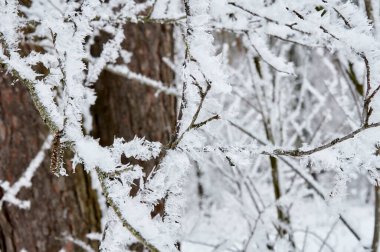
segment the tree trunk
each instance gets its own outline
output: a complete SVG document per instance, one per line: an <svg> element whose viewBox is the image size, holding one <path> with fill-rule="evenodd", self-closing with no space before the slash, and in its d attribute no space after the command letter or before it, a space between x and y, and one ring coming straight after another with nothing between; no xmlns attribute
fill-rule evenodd
<svg viewBox="0 0 380 252"><path fill-rule="evenodd" d="M49 152L47 156L36 173L32 180L33 186L28 189L22 189L17 197L31 200L31 210L22 210L6 203L0 212L0 251L19 251L23 248L30 252L35 251L58 251L63 248L67 251L80 251L72 242L63 240L65 234L89 242L84 235L91 232L99 232L100 214L95 192L91 188L91 181L87 174L81 169L77 169L75 174L65 177L57 178L49 172ZM101 145L111 145L115 136L123 137L128 141L136 135L153 141L168 142L174 128L176 119L176 109L175 98L161 94L156 97L154 89L117 76L105 71L96 85L98 99L93 109L94 115L94 136L99 137ZM33 104L26 89L20 84L11 87L11 80L2 72L0 78L0 180L7 180L12 184L19 178L39 150L48 133ZM131 70L168 84L173 82L174 73L162 62L162 57L173 58L173 44L172 27L167 25L148 25L127 25L126 30L126 41L123 47L132 52L134 56L129 66ZM163 213L164 203L155 210L154 215ZM146 167L146 173L157 163L153 162ZM97 248L98 244L92 242L92 247ZM70 166L70 162L66 162L66 166ZM0 188L0 198L3 193Z"/></svg>
<svg viewBox="0 0 380 252"><path fill-rule="evenodd" d="M368 19L372 22L374 22L373 10L372 1L370 0L366 0L364 1L365 5L365 8Z"/></svg>
<svg viewBox="0 0 380 252"><path fill-rule="evenodd" d="M81 169L77 169L75 174L70 173L70 162L66 162L68 167L69 177L56 177L49 172L50 154L46 152L46 157L32 179L32 187L21 191L17 196L17 198L31 200L30 210L23 210L5 202L0 212L0 251L8 252L19 251L23 248L30 252L39 251L58 251L63 248L67 251L80 251L73 243L63 239L64 235L68 235L86 242L90 243L86 238L86 234L92 232L99 232L100 212L98 208L96 194L91 188L91 182L89 176ZM43 123L31 100L29 93L23 85L18 83L11 85L11 80L4 72L0 72L0 180L5 180L13 184L21 175L38 152L48 133L47 128ZM5 191L0 188L0 199ZM96 243L92 242L92 246L97 247Z"/></svg>
<svg viewBox="0 0 380 252"><path fill-rule="evenodd" d="M146 86L134 80L129 80L106 71L104 71L96 85L97 99L96 103L93 109L94 119L94 136L100 138L101 145L108 145L112 144L115 136L119 137L123 137L127 140L132 140L135 136L143 137L151 141L159 141L163 143L167 143L175 125L176 117L176 111L175 98L164 94L160 94L156 97L156 89ZM136 72L167 84L172 84L174 76L173 71L163 62L162 57L166 57L170 59L173 57L173 46L172 27L168 25L146 24L131 24L126 26L125 31L125 35L126 39L122 47L134 54L128 67L131 71Z"/></svg>
<svg viewBox="0 0 380 252"><path fill-rule="evenodd" d="M131 140L136 136L143 137L151 141L158 141L164 144L168 143L171 135L175 129L176 115L176 101L175 97L164 94L155 95L156 91L154 88L146 86L136 81L123 78L109 72L104 71L96 84L97 100L93 109L94 119L94 137L100 138L100 144L106 146L112 144L115 137L123 137L126 141ZM172 26L168 25L150 24L130 24L125 27L125 40L123 48L134 54L128 66L131 71L141 74L169 85L173 82L174 74L172 70L163 62L162 58L166 57L170 59L173 57L173 34ZM137 162L142 167L147 175L158 162L158 160L147 162ZM165 201L163 198L151 214L152 217L159 214L163 217ZM99 54L99 48L92 48L94 56ZM103 35L99 40L98 47L106 39ZM133 196L137 192L138 186L129 193ZM133 244L133 248L139 248L138 251L142 249L141 245ZM136 160L123 160L127 162L137 163ZM143 183L143 181L135 181L135 184Z"/></svg>

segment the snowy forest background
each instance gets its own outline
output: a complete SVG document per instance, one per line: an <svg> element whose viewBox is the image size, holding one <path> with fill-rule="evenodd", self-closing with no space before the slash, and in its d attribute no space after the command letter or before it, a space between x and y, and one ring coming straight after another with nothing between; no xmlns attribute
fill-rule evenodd
<svg viewBox="0 0 380 252"><path fill-rule="evenodd" d="M380 3L376 0L135 0L0 0L0 251L185 251L311 251L380 251L380 130Z"/></svg>

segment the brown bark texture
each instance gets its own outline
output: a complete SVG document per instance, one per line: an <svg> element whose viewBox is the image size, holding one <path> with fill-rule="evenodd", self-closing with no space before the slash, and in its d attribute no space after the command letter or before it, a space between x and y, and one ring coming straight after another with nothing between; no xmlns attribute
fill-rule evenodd
<svg viewBox="0 0 380 252"><path fill-rule="evenodd" d="M57 178L49 172L49 152L32 180L33 186L20 192L18 198L31 200L31 210L23 210L5 203L0 213L0 251L19 251L23 248L30 252L37 251L57 251L63 247L67 251L81 251L77 246L61 238L66 234L90 243L96 249L98 244L89 242L84 236L89 232L99 232L100 213L96 198L96 194L91 188L91 181L87 174L81 169L77 169L75 174L70 173L70 161L65 161L70 176ZM131 140L135 136L144 137L149 140L167 143L175 125L176 115L175 98L162 94L155 96L156 89L139 84L135 81L128 80L105 71L95 86L98 97L96 104L93 109L94 119L94 127L93 136L100 138L101 145L111 145L115 136ZM33 104L26 89L20 84L11 85L12 81L5 73L1 71L0 76L0 180L7 180L12 184L19 178L39 150L48 133ZM131 70L145 75L153 79L172 84L174 73L163 62L162 57L173 58L173 46L172 27L167 25L150 25L130 25L126 26L124 48L131 51L134 55L129 66ZM144 165L148 173L156 163L155 161ZM99 38L98 48L94 47L94 54L100 51L103 38ZM156 212L163 212L163 205ZM0 198L3 193L0 188Z"/></svg>
<svg viewBox="0 0 380 252"><path fill-rule="evenodd" d="M156 96L157 89L141 84L137 81L124 78L104 70L95 86L97 96L97 100L93 110L94 137L100 138L100 144L104 146L111 145L115 137L122 137L127 141L132 140L135 136L142 137L150 141L158 141L166 145L175 128L176 118L176 98L162 93ZM134 54L128 66L131 71L144 75L152 79L160 81L169 86L173 84L174 73L163 61L163 56L172 59L174 50L173 29L171 25L149 24L128 24L125 28L125 40L123 44L123 48ZM158 164L158 159L147 162L138 162L134 160L125 159L122 161L142 165L146 174L150 173L154 166ZM91 49L94 56L98 55L101 50L101 45L107 40L107 36L104 35L98 38L97 45ZM164 198L152 213L152 217L158 214L163 215L164 211ZM129 193L133 196L139 187L137 187ZM143 181L134 181L137 185Z"/></svg>
<svg viewBox="0 0 380 252"><path fill-rule="evenodd" d="M0 251L7 252L19 251L25 249L30 252L39 251L59 251L62 247L67 251L82 251L72 243L64 240L62 236L67 235L89 242L85 237L88 232L99 232L100 213L95 192L91 188L91 182L89 176L81 169L77 169L75 174L71 173L70 162L66 161L69 173L69 177L57 177L51 174L49 169L50 161L50 154L48 150L45 159L35 174L32 180L32 187L21 190L17 198L31 200L31 206L29 210L22 210L5 202L0 212ZM34 106L27 90L20 82L11 86L12 81L4 72L0 72L0 180L5 180L13 184L22 174L38 152L48 133L47 129ZM0 199L4 192L0 188ZM98 247L93 241L92 246Z"/></svg>
<svg viewBox="0 0 380 252"><path fill-rule="evenodd" d="M143 137L151 141L159 141L163 143L167 143L175 125L176 113L175 98L164 94L155 95L157 90L153 88L142 84L137 81L123 78L109 72L104 71L96 85L97 100L93 109L94 119L94 136L100 138L101 145L109 145L113 143L114 137L123 137L127 141L132 139L136 136ZM163 62L162 58L166 57L170 59L173 57L173 45L172 28L170 25L148 24L131 24L126 26L125 31L125 40L123 44L123 48L134 54L128 66L131 71L141 74L169 85L173 82L174 74L172 70ZM100 48L93 48L93 54L97 54ZM103 44L100 40L98 44Z"/></svg>

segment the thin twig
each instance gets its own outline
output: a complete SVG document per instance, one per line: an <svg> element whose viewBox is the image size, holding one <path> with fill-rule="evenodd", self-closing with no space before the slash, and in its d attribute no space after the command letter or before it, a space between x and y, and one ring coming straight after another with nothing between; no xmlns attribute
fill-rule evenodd
<svg viewBox="0 0 380 252"><path fill-rule="evenodd" d="M326 245L327 241L335 228L339 221L339 219L337 219L332 226L328 232L325 238L322 243L321 248L320 246L319 252L322 252L324 246Z"/></svg>
<svg viewBox="0 0 380 252"><path fill-rule="evenodd" d="M105 181L107 178L101 170L102 169L96 168L103 193L109 206L113 209L118 217L122 223L122 225L130 231L133 236L147 248L152 252L159 252L159 251L154 245L149 242L142 236L140 232L135 229L124 217L119 207L109 194L107 185L106 185Z"/></svg>
<svg viewBox="0 0 380 252"><path fill-rule="evenodd" d="M228 2L228 4L238 8L248 13L253 16L264 19L266 21L270 23L275 23L273 24L281 25L279 21L269 18L265 16L262 16L258 14L253 12L254 11L249 10L242 6L234 2ZM283 25L288 27L293 30L303 34L306 35L311 35L310 33L296 28L293 26L297 25L297 23L293 23L291 24L283 24Z"/></svg>
<svg viewBox="0 0 380 252"><path fill-rule="evenodd" d="M309 228L307 226L306 230L303 242L302 251L303 252L305 252L307 240Z"/></svg>
<svg viewBox="0 0 380 252"><path fill-rule="evenodd" d="M245 32L245 34L250 42L250 44L262 60L272 68L277 71L283 73L291 75L294 75L294 73L288 72L281 69L280 69L271 63L266 59L265 58L260 52L256 46L254 42L251 38L251 37L248 32Z"/></svg>
<svg viewBox="0 0 380 252"><path fill-rule="evenodd" d="M325 195L322 190L318 187L316 183L312 177L305 174L298 169L287 160L283 157L279 156L276 157L281 160L283 162L302 178L317 194L319 196L324 200L326 200ZM342 222L347 228L354 236L359 242L361 241L361 237L360 236L348 222L341 213L340 215L339 213L339 217ZM258 138L254 136L255 135L249 133L247 135L251 137L256 140L258 140ZM240 130L243 129L243 131L242 132L246 134L249 131L244 130L242 127L235 127ZM234 124L230 124L233 125L234 127ZM262 143L266 144L263 142L262 142Z"/></svg>
<svg viewBox="0 0 380 252"><path fill-rule="evenodd" d="M220 116L219 115L215 115L199 123L193 124L192 128L194 129L199 128L203 126L209 122L211 122L211 121L220 119Z"/></svg>
<svg viewBox="0 0 380 252"><path fill-rule="evenodd" d="M373 252L377 252L378 251L380 240L379 242L380 236L380 189L379 185L376 185L374 189L375 193L374 212L375 219L374 217L374 230L373 234L372 243L371 247Z"/></svg>
<svg viewBox="0 0 380 252"><path fill-rule="evenodd" d="M275 149L272 153L267 152L263 152L263 154L274 155L286 156L299 157L310 155L315 153L332 147L339 143L343 142L352 138L353 138L360 133L368 129L373 128L380 127L380 122L376 123L371 123L373 124L364 125L361 127L342 137L338 138L337 138L326 144L307 150L296 149L292 150Z"/></svg>
<svg viewBox="0 0 380 252"><path fill-rule="evenodd" d="M318 234L307 229L306 230L300 229L296 229L292 231L296 232L294 233L299 232L306 233L307 231L307 234L312 235L314 237L318 240L322 242L323 242L322 236L321 238ZM324 245L332 252L334 252L335 251L332 246L327 243Z"/></svg>
<svg viewBox="0 0 380 252"><path fill-rule="evenodd" d="M251 240L252 240L258 225L259 220L261 220L261 218L262 212L259 212L257 219L256 218L255 223L253 229L252 229L249 237L247 241L243 250L244 252L248 252L249 244L250 246Z"/></svg>
<svg viewBox="0 0 380 252"><path fill-rule="evenodd" d="M173 87L169 87L169 85L164 83L163 82L152 79L144 75L137 73L131 71L128 67L121 65L110 65L106 66L105 70L122 77L132 80L134 80L140 83L156 89L159 93L160 92L177 97L180 97L180 94L179 94L177 89Z"/></svg>
<svg viewBox="0 0 380 252"><path fill-rule="evenodd" d="M7 202L16 206L23 209L26 209L30 207L30 201L25 200L21 200L16 197L22 188L27 188L31 186L31 181L37 170L41 165L45 157L45 152L51 147L53 136L49 135L44 142L35 157L33 158L24 172L18 180L10 186L8 182L4 182L0 180L0 186L4 190L3 195L0 199L0 211L2 207L4 202Z"/></svg>
<svg viewBox="0 0 380 252"><path fill-rule="evenodd" d="M82 249L86 252L95 252L95 250L88 244L83 241L73 237L69 235L65 235L62 239L61 237L60 240L67 241L71 242L76 245Z"/></svg>

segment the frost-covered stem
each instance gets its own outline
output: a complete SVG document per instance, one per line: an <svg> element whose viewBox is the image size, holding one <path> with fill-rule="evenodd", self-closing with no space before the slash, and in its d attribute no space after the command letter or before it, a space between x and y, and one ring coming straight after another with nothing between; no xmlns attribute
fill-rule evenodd
<svg viewBox="0 0 380 252"><path fill-rule="evenodd" d="M180 123L182 119L183 115L183 112L185 108L187 103L187 99L186 98L185 93L187 86L186 80L185 82L184 80L183 84L180 107L177 119L177 122L175 134L172 138L169 144L169 148L171 148L175 147L178 143L177 141L179 137L180 127L181 124ZM186 62L185 63L186 65Z"/></svg>
<svg viewBox="0 0 380 252"><path fill-rule="evenodd" d="M370 93L371 87L371 71L369 62L366 56L363 53L362 57L365 63L366 71L366 82L367 88L365 96L363 109L362 122L364 125L368 124L369 118L373 110L371 106L370 108L370 104L374 96L376 95L380 88L380 84L372 93ZM365 0L365 4L366 8L367 16L369 20L374 21L374 19L372 13L372 5L371 0Z"/></svg>
<svg viewBox="0 0 380 252"><path fill-rule="evenodd" d="M279 201L282 195L281 190L279 175L279 171L278 166L277 157L273 156L270 156L269 159L270 160L271 172L273 188L276 202L280 202ZM290 218L286 212L278 205L276 203L277 216L279 221L284 224L290 226ZM273 134L270 127L271 126L266 123L265 117L263 117L263 122L266 134L268 141L274 144L274 141ZM294 240L292 234L287 231L287 229L283 228L280 224L279 229L279 233L280 237L286 236L288 233L289 237L289 241L294 249L295 246ZM270 120L268 120L268 123L270 123Z"/></svg>
<svg viewBox="0 0 380 252"><path fill-rule="evenodd" d="M13 185L6 189L3 196L0 200L0 210L1 210L3 203L6 202L16 205L21 208L29 208L31 202L27 201L22 201L17 199L16 196L22 188L26 188L31 186L31 181L35 173L40 166L43 161L45 157L45 151L49 149L51 145L53 137L49 135L44 142L41 148L37 154L30 163L22 175Z"/></svg>
<svg viewBox="0 0 380 252"><path fill-rule="evenodd" d="M269 160L270 158L271 171L273 187L276 202L280 201L281 195L281 191L279 178L278 163L276 158L270 155ZM278 219L283 223L288 225L290 221L288 217L285 212L281 209L281 207L277 205L277 207L276 205ZM281 237L285 235L287 233L285 229L280 229L280 235Z"/></svg>
<svg viewBox="0 0 380 252"><path fill-rule="evenodd" d="M248 31L246 31L244 32L250 42L250 44L262 60L272 68L277 71L280 72L288 74L292 74L292 73L285 71L282 70L277 67L269 62L270 61L266 60L265 59L258 49L257 48L253 42L253 41Z"/></svg>
<svg viewBox="0 0 380 252"><path fill-rule="evenodd" d="M353 98L358 115L360 119L362 115L361 110L358 99L358 94L360 98L364 95L363 92L363 87L361 83L359 82L356 74L353 68L353 64L349 60L348 63L348 68L344 70L344 69L341 62L339 60L337 64L337 65L342 74L347 81L347 85ZM350 80L354 87L354 89L350 83Z"/></svg>
<svg viewBox="0 0 380 252"><path fill-rule="evenodd" d="M212 116L209 118L199 123L194 123L192 126L193 129L199 128L214 120L216 120L220 119L220 116L219 115L215 115L213 116Z"/></svg>
<svg viewBox="0 0 380 252"><path fill-rule="evenodd" d="M269 18L265 16L262 16L258 14L253 12L254 11L249 10L242 6L234 2L228 2L228 4L242 10L243 11L255 17L261 18L270 23L275 23L273 24L279 25L280 23L276 20ZM289 28L302 34L308 35L312 35L308 32L306 32L302 30L298 29L293 26L297 24L298 23L295 23L291 24L283 24Z"/></svg>
<svg viewBox="0 0 380 252"><path fill-rule="evenodd" d="M270 156L271 172L272 176L272 180L275 198L275 202L279 202L280 199L282 195L280 185L279 174L277 158ZM276 203L277 216L280 222L288 226L290 226L290 218L288 214L278 205ZM283 237L287 235L289 236L289 241L291 244L293 248L295 248L295 244L293 236L286 228L284 228L280 225L278 230L279 232L280 237Z"/></svg>
<svg viewBox="0 0 380 252"><path fill-rule="evenodd" d="M187 22L188 24L188 19L191 15L190 10L189 0L183 0L184 3L186 16Z"/></svg>
<svg viewBox="0 0 380 252"><path fill-rule="evenodd" d="M366 94L364 98L362 117L362 125L367 127L369 119L373 111L373 110L370 106L370 104L373 98L377 93L380 89L380 85L371 93L370 94L371 86L371 71L369 61L367 57L363 52L359 52L357 51L353 48L351 48L355 53L363 59L366 67ZM325 33L329 35L333 38L338 41L340 41L340 39L336 36L330 32L323 26L318 27ZM342 18L345 23L349 28L352 27L352 26L344 16L339 12L335 10L338 14L339 17ZM305 19L301 14L294 10L292 12L299 18L302 20L306 20ZM366 6L369 21L370 20L374 20L370 12L369 14ZM370 0L368 0L368 6L371 6ZM372 7L369 9L372 10ZM367 7L367 2L366 5Z"/></svg>
<svg viewBox="0 0 380 252"><path fill-rule="evenodd" d="M371 83L370 79L371 73L371 71L367 57L366 57L363 55L362 57L365 63L366 71L366 94L365 94L363 110L362 115L362 124L367 126L372 110L369 106L372 99L375 93L372 95L370 95Z"/></svg>
<svg viewBox="0 0 380 252"><path fill-rule="evenodd" d="M262 117L262 124L264 128L265 134L267 141L273 145L275 144L275 141L271 127L271 122L270 117L265 115L263 106L261 104L261 98L259 95L258 89L256 85L252 85L255 89L256 98L257 98L259 106L259 112ZM269 156L273 188L275 198L275 202L278 202L282 196L279 175L279 171L278 166L277 157L273 156ZM276 204L277 216L278 220L282 223L290 226L290 219L288 215L280 206ZM285 237L288 233L288 231L280 225L278 230L280 237ZM294 240L292 234L289 233L289 240L294 249L295 246ZM265 93L263 89L262 91L264 98L265 103ZM262 78L262 75L259 70L259 77ZM253 75L250 67L251 76ZM246 34L250 40L248 33Z"/></svg>
<svg viewBox="0 0 380 252"><path fill-rule="evenodd" d="M182 93L181 98L181 102L177 120L177 125L175 135L172 139L172 141L170 144L171 148L176 146L176 144L174 145L176 141L178 145L178 141L180 129L180 123L182 119L184 110L187 105L186 92L187 86L187 82L183 81ZM187 25L186 30L186 34L184 35L185 51L185 59L184 66L185 68L190 60L190 55L189 44L187 39L191 34L191 30L189 22L190 10L188 0L184 0L184 3L186 15L186 23Z"/></svg>
<svg viewBox="0 0 380 252"><path fill-rule="evenodd" d="M368 129L373 128L380 127L380 122L376 122L378 123L367 124L369 125L364 125L361 127L342 137L338 138L335 139L328 143L314 148L309 150L304 150L298 149L292 150L274 149L272 153L264 151L262 154L273 155L285 156L300 157L310 155L315 153L329 148L337 144L345 141L355 137L358 134Z"/></svg>
<svg viewBox="0 0 380 252"><path fill-rule="evenodd" d="M300 232L305 233L305 236L309 236L308 235L312 236L317 240L323 242L323 238L319 235L316 233L312 231L307 227L306 229L297 229L293 230L296 232ZM333 247L327 243L324 245L332 252L334 252L335 251ZM302 250L302 252L304 251L306 250Z"/></svg>
<svg viewBox="0 0 380 252"><path fill-rule="evenodd" d="M319 196L324 200L326 199L324 193L320 188L316 181L310 176L304 173L298 169L287 160L284 157L278 156L278 160L279 159L283 162L290 168L306 182L316 193ZM267 145L266 141L261 140L257 137L240 126L232 122L229 123L236 128L262 145ZM361 241L361 237L359 235L355 230L348 222L345 217L341 214L339 214L339 217L342 222L358 241Z"/></svg>
<svg viewBox="0 0 380 252"><path fill-rule="evenodd" d="M196 121L202 108L207 95L211 88L211 83L206 77L204 73L200 70L206 82L206 87L204 91L197 81L195 77L191 76L193 79L193 83L199 90L200 101L196 110L192 118L190 123L184 131L180 135L180 123L183 115L183 111L187 105L187 101L185 92L187 87L186 81L183 82L183 87L181 99L181 103L178 117L177 122L176 135L172 139L168 146L169 148L173 149L178 146L178 145L183 138L186 133L193 129L199 128L205 125L211 121L220 119L219 115L215 115L197 124ZM191 15L190 6L188 0L183 0L185 8L186 18L186 33L184 36L185 48L185 57L184 68L189 61L193 61L199 64L197 60L190 55L190 46L188 41L188 37L192 35L192 30L189 19Z"/></svg>
<svg viewBox="0 0 380 252"><path fill-rule="evenodd" d="M363 60L365 64L366 72L366 91L363 104L362 121L362 125L368 125L368 122L371 115L373 111L371 107L370 108L370 104L373 98L377 93L380 89L380 85L371 93L370 94L371 86L371 70L368 58L367 57L364 53L360 53L356 52ZM365 4L366 8L367 16L368 19L373 21L374 20L372 14L372 5L371 0L365 0ZM334 8L339 17L343 20L347 27L351 29L352 27L351 23L349 22L347 18L345 18L343 14L336 9ZM324 28L320 26L321 29L337 40L339 40L337 37L330 33ZM357 80L354 74L352 79L350 75L350 77L355 85L357 86ZM301 19L305 19L302 17L301 15Z"/></svg>
<svg viewBox="0 0 380 252"><path fill-rule="evenodd" d="M138 15L134 17L123 17L116 22L120 23L126 23L145 24L149 24L147 23L154 24L171 24L176 25L174 24L179 24L187 17L183 15L177 17L169 18L164 17L162 18L155 18L148 15ZM34 29L36 25L40 24L39 23L34 21L32 21L27 24L30 29Z"/></svg>
<svg viewBox="0 0 380 252"><path fill-rule="evenodd" d="M305 235L303 241L302 250L300 251L305 252L306 245L307 241L308 235L309 230L307 226L306 228Z"/></svg>
<svg viewBox="0 0 380 252"><path fill-rule="evenodd" d="M256 219L253 227L251 231L248 239L244 247L244 251L248 251L249 246L251 243L251 241L253 238L259 222L261 219L262 212L259 212L258 215L257 219Z"/></svg>
<svg viewBox="0 0 380 252"><path fill-rule="evenodd" d="M11 73L13 77L19 81L27 87L30 94L33 102L45 124L49 127L51 133L56 133L60 130L59 129L52 120L48 112L41 101L40 100L35 89L34 85L35 84L30 81L21 77L20 73L14 69L10 69L10 73ZM0 43L5 53L6 54L10 53L7 50L7 46L5 42L2 38L2 34L0 32ZM0 67L6 70L8 70L8 66L4 62L0 61Z"/></svg>
<svg viewBox="0 0 380 252"><path fill-rule="evenodd" d="M371 71L369 61L367 57L363 52L359 52L352 48L355 53L363 59L366 67L366 94L364 98L363 110L362 117L362 125L366 126L373 111L371 107L370 108L370 104L373 98L380 89L380 85L371 93L370 94L371 86ZM371 0L366 0L366 9L368 17L369 20L373 20L373 17L371 13L372 9ZM336 36L330 32L323 26L318 27L325 33L330 35L330 36L336 40L340 41L340 39ZM339 17L342 18L345 23L348 27L352 27L351 25L345 17L339 12L337 12ZM292 12L296 14L300 19L304 20L304 17L300 14L294 10Z"/></svg>
<svg viewBox="0 0 380 252"><path fill-rule="evenodd" d="M374 224L374 231L373 236L372 247L371 245L372 252L377 252L379 247L380 235L380 186L376 184L375 189L375 199Z"/></svg>
<svg viewBox="0 0 380 252"><path fill-rule="evenodd" d="M380 237L380 186L377 180L374 190L375 194L374 211L374 230L371 248L372 252L377 252L379 247ZM365 100L364 105L363 116L366 116L364 123L367 124L372 111L372 108L369 106L372 99L378 91L380 87L380 85L374 90L370 96L369 93L369 89L371 88L370 75L370 69L368 59L364 58L365 62L367 75L366 74L367 82L367 88ZM374 22L372 4L371 0L364 0L367 17L370 21Z"/></svg>
<svg viewBox="0 0 380 252"><path fill-rule="evenodd" d="M98 168L96 168L97 174L98 172L98 177L101 184L102 190L107 202L112 209L113 209L125 228L128 229L131 234L148 249L152 252L159 252L159 251L154 245L150 243L142 236L140 232L135 229L132 225L130 225L128 221L124 218L120 209L112 198L109 194L107 186L105 182L106 178L107 180L107 175Z"/></svg>
<svg viewBox="0 0 380 252"><path fill-rule="evenodd" d="M187 105L186 92L187 86L187 82L183 80L182 92L181 97L181 101L177 119L177 123L175 133L172 137L171 140L169 144L169 148L174 148L178 143L179 136L180 132L181 122L183 115L184 110ZM185 56L184 67L186 67L190 59L189 50L189 45L187 39L187 35L188 37L191 33L189 26L188 19L186 19L187 23L187 26L186 35L182 36L184 37L185 49ZM185 0L185 3L186 13L189 13L188 7Z"/></svg>
<svg viewBox="0 0 380 252"><path fill-rule="evenodd" d="M168 95L172 95L178 97L180 96L176 88L170 87L169 87L162 82L160 81L155 80L141 74L130 71L127 66L113 65L109 65L104 69L106 70L117 75L128 79L137 81L142 84L155 88L158 92L161 92Z"/></svg>
<svg viewBox="0 0 380 252"><path fill-rule="evenodd" d="M170 148L175 148L180 142L183 138L186 133L193 129L199 128L211 121L219 119L219 115L215 115L211 117L206 120L199 123L195 123L203 106L203 104L208 93L211 88L211 86L208 82L207 87L205 92L200 91L200 96L201 98L197 108L188 127L185 130L174 142L170 144Z"/></svg>
<svg viewBox="0 0 380 252"><path fill-rule="evenodd" d="M150 9L147 15L146 16L147 19L150 19L154 11L155 7L157 3L157 0L154 0L154 1L151 8Z"/></svg>
<svg viewBox="0 0 380 252"><path fill-rule="evenodd" d="M327 241L335 228L339 221L339 220L340 219L336 220L328 232L319 250L319 252L322 252L325 245L326 245Z"/></svg>
<svg viewBox="0 0 380 252"><path fill-rule="evenodd" d="M123 224L123 226L127 228L131 233L134 236L147 247L150 251L154 252L158 252L159 250L153 246L153 245L146 241L144 237L124 219L118 207L113 200L109 197L107 189L105 185L105 178L106 178L99 168L97 169L98 177L100 182L107 201L109 205L113 208L120 220ZM13 76L17 78L23 84L27 87L30 94L34 103L42 118L45 123L49 128L51 132L56 133L60 130L58 128L55 124L51 119L49 114L46 109L43 105L38 96L35 90L33 83L29 81L22 78L17 71L13 70L11 72ZM1 63L1 64L6 69L6 65Z"/></svg>
<svg viewBox="0 0 380 252"><path fill-rule="evenodd" d="M48 112L41 101L40 100L38 96L33 83L28 80L22 78L18 72L13 69L10 71L13 77L19 81L25 86L26 86L29 92L33 102L45 124L49 127L51 133L56 133L60 130L59 129L52 120ZM1 67L5 69L7 69L7 65L1 62L0 63Z"/></svg>
<svg viewBox="0 0 380 252"><path fill-rule="evenodd" d="M267 145L268 143L266 141L262 140L258 137L252 134L248 131L242 127L231 121L228 121L231 125L248 136L262 145Z"/></svg>
<svg viewBox="0 0 380 252"><path fill-rule="evenodd" d="M352 27L352 25L350 23L344 16L341 12L334 7L333 10L334 8L334 10L337 14L344 22L347 27L351 29Z"/></svg>
<svg viewBox="0 0 380 252"><path fill-rule="evenodd" d="M176 18L147 18L144 16L139 16L137 20L138 20L138 23L147 23L164 24L177 24L181 22L181 21L185 19L185 16L183 16ZM130 20L131 22L132 24L134 20Z"/></svg>
<svg viewBox="0 0 380 252"><path fill-rule="evenodd" d="M56 133L60 130L59 129L52 120L49 114L44 106L41 101L40 101L35 89L34 85L30 82L26 80L21 81L23 82L28 89L32 99L41 117L44 122L49 128L52 133ZM21 79L16 71L11 71L13 72L13 76L19 76L16 78Z"/></svg>
<svg viewBox="0 0 380 252"><path fill-rule="evenodd" d="M64 236L63 240L72 242L72 243L76 245L82 249L84 250L82 251L89 252L96 252L91 248L92 247L81 240L75 238L69 235L65 235L67 236Z"/></svg>
<svg viewBox="0 0 380 252"><path fill-rule="evenodd" d="M271 156L269 158L271 170L272 181L275 199L276 202L278 202L282 196L280 184L279 173L278 166L277 157ZM281 223L288 225L290 224L290 219L280 206L276 205L277 215L278 218ZM270 129L269 125L267 125L265 117L263 117L263 122L265 130L266 136L269 142L274 143L273 135ZM279 233L280 237L282 237L286 235L288 231L280 226L279 229ZM289 234L289 239L293 247L295 246L294 242L292 238L291 234Z"/></svg>
<svg viewBox="0 0 380 252"><path fill-rule="evenodd" d="M257 201L254 196L253 192L250 186L246 180L244 183L244 184L247 190L248 194L251 199L252 203L253 201L254 206L256 209L259 215L260 215L262 211L261 211ZM227 160L230 162L231 159L226 156Z"/></svg>

